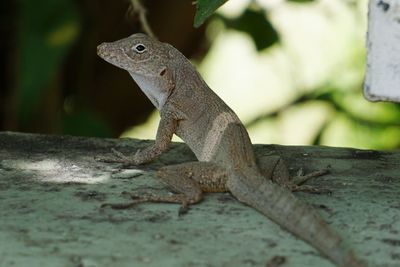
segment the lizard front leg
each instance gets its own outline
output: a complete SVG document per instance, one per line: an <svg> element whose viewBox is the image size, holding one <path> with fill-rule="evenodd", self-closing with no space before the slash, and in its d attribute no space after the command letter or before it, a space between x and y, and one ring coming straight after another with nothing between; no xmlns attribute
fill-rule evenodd
<svg viewBox="0 0 400 267"><path fill-rule="evenodd" d="M161 119L158 128L155 143L151 146L143 150L138 150L135 154L132 160L134 164L138 165L139 164L143 164L151 161L155 159L161 155L167 149L171 142L172 137L176 130L177 126L177 121L174 117L172 113L166 112L161 112Z"/></svg>
<svg viewBox="0 0 400 267"><path fill-rule="evenodd" d="M127 156L115 149L112 149L113 154L116 156L116 159L101 159L102 161L111 162L115 162L122 163L127 166L132 165L138 165L150 162L161 155L168 147L171 142L172 137L176 130L178 121L172 113L167 111L165 112L161 112L161 119L158 128L156 138L154 145L148 147L143 150L139 150L132 156Z"/></svg>

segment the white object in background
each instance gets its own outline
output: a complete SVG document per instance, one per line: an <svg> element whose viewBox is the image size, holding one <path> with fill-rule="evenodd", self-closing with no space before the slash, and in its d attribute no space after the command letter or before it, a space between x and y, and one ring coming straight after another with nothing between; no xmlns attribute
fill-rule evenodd
<svg viewBox="0 0 400 267"><path fill-rule="evenodd" d="M400 0L369 0L369 7L367 43L367 69L364 87L364 94L367 99L371 101L387 101L400 102Z"/></svg>

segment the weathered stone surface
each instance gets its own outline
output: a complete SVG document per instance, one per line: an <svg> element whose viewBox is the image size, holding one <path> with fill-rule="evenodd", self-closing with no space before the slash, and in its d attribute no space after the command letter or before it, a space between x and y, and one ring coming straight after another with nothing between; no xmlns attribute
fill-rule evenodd
<svg viewBox="0 0 400 267"><path fill-rule="evenodd" d="M157 180L154 173L160 166L194 160L193 155L184 144L173 144L170 150L154 163L130 169L120 169L118 164L98 162L95 158L109 155L112 147L126 153L133 153L136 149L145 147L151 141L101 139L64 136L49 136L2 132L0 136L0 266L265 266L273 259L277 262L285 262L282 266L333 266L330 262L320 257L314 249L291 235L249 207L242 205L228 194L208 194L203 202L192 207L188 214L178 217L178 205L168 204L145 204L126 210L101 209L100 205L105 202L128 202L127 198L121 195L121 191L152 190L158 193L169 193ZM259 157L273 154L282 155L294 173L300 168L307 172L331 165L330 174L308 183L333 190L331 195L317 195L298 193L298 197L314 206L331 225L342 234L361 256L369 261L371 266L400 266L400 152L387 152L325 147L307 147L264 145L258 145L254 147Z"/></svg>

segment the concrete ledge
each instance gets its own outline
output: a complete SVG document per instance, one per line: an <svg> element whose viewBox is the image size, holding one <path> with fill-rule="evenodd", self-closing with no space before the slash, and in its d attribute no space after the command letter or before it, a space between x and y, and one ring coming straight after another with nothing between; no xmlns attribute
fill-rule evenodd
<svg viewBox="0 0 400 267"><path fill-rule="evenodd" d="M155 162L136 169L122 170L115 164L99 163L93 158L107 155L113 147L125 153L131 153L148 145L150 141L106 139L39 135L4 132L0 134L0 266L157 266L334 266L320 256L314 249L291 235L249 207L242 205L228 194L208 194L202 203L192 207L187 215L178 217L178 205L164 204L146 204L127 210L99 209L102 202L124 202L129 200L119 194L123 191L150 189L160 193L167 193L163 185L156 180L155 171L163 165L195 160L193 155L184 144L173 144L168 152ZM332 226L345 237L349 244L373 266L400 266L400 152L386 152L340 148L255 145L257 157L275 154L281 155L290 166L293 173L301 167L307 172L331 165L332 173L309 183L333 190L332 195L316 195L297 193L298 197L313 205Z"/></svg>

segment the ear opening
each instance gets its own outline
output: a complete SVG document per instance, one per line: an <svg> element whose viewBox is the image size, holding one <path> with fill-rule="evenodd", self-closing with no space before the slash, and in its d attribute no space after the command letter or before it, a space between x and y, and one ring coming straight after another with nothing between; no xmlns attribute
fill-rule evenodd
<svg viewBox="0 0 400 267"><path fill-rule="evenodd" d="M163 68L159 74L160 76L164 76L166 74L167 68L165 68L167 67Z"/></svg>

